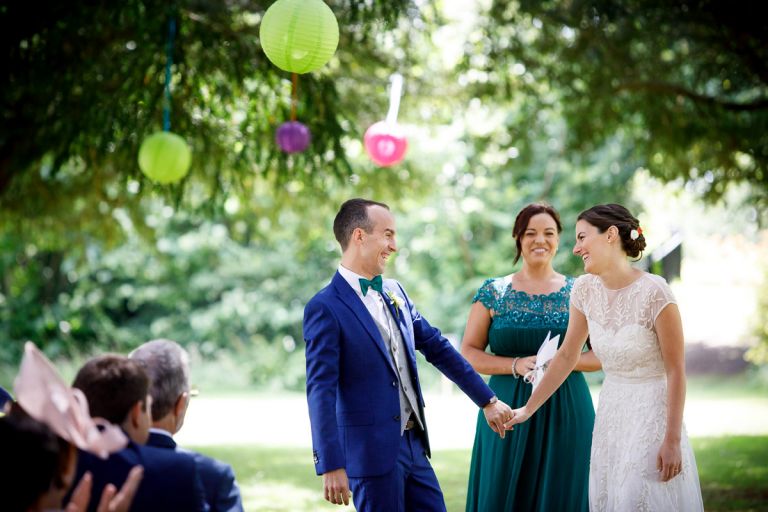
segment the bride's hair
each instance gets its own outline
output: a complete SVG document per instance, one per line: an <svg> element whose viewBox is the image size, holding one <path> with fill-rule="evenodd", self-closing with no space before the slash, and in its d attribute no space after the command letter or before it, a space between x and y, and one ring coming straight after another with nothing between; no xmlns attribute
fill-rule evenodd
<svg viewBox="0 0 768 512"><path fill-rule="evenodd" d="M604 204L594 206L580 213L576 220L583 220L596 227L600 233L603 233L612 226L616 226L618 230L624 252L630 257L639 259L646 246L646 241L639 223L638 219L631 214L628 209L621 205L617 204ZM634 230L637 234L636 239L631 238Z"/></svg>

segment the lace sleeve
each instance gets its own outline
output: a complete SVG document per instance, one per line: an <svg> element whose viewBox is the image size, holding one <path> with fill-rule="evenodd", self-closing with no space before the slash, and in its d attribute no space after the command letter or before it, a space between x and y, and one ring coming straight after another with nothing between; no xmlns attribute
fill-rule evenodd
<svg viewBox="0 0 768 512"><path fill-rule="evenodd" d="M574 307L581 312L586 315L584 302L585 296L585 286L586 282L585 279L587 275L579 277L575 280L571 290L570 297L570 304Z"/></svg>
<svg viewBox="0 0 768 512"><path fill-rule="evenodd" d="M497 299L496 287L494 286L495 280L493 277L485 280L483 284L476 293L472 299L472 303L479 301L488 309L490 310L494 309Z"/></svg>
<svg viewBox="0 0 768 512"><path fill-rule="evenodd" d="M651 316L654 325L658 316L668 304L676 304L677 302L666 280L663 277L652 275L653 285L649 293L648 302Z"/></svg>

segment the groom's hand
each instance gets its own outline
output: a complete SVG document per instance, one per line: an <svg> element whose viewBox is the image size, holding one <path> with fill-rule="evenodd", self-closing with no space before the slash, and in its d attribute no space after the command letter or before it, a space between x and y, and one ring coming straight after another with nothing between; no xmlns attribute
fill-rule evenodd
<svg viewBox="0 0 768 512"><path fill-rule="evenodd" d="M514 429L514 425L527 421L531 415L528 411L527 407L523 407L511 411L511 419L510 419L504 423L504 428L510 430Z"/></svg>
<svg viewBox="0 0 768 512"><path fill-rule="evenodd" d="M344 468L340 468L323 474L324 495L326 500L333 504L342 505L340 504L348 505L351 494L349 488L348 478Z"/></svg>
<svg viewBox="0 0 768 512"><path fill-rule="evenodd" d="M486 420L491 429L498 434L503 439L505 436L506 429L504 423L512 417L512 409L505 403L499 400L487 405L482 409Z"/></svg>

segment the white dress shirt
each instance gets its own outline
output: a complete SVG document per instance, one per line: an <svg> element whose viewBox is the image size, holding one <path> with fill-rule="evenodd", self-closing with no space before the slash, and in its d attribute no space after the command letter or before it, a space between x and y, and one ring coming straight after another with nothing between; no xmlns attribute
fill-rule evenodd
<svg viewBox="0 0 768 512"><path fill-rule="evenodd" d="M381 294L377 291L371 288L368 289L367 294L363 297L359 279L366 278L356 273L339 264L339 273L349 284L361 300L371 315L377 322L383 326L389 326L389 321L388 316L385 311L387 307Z"/></svg>

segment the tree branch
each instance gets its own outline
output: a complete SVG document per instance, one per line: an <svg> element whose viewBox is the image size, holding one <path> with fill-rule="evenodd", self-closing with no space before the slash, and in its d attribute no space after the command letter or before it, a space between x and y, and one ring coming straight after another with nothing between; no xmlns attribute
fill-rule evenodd
<svg viewBox="0 0 768 512"><path fill-rule="evenodd" d="M768 109L768 98L760 98L754 101L748 103L744 103L725 100L720 98L700 94L678 85L662 82L655 82L642 81L638 82L626 82L617 86L617 90L642 91L658 93L670 95L679 95L697 102L716 106L733 111L756 111Z"/></svg>

